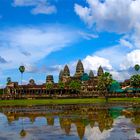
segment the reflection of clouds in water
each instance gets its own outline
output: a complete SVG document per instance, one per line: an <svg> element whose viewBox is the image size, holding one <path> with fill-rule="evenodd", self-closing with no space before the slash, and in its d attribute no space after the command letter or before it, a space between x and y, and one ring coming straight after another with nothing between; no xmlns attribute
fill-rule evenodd
<svg viewBox="0 0 140 140"><path fill-rule="evenodd" d="M46 118L42 117L38 117L36 118L34 123L29 123L30 121L30 119L26 117L25 119L24 117L24 129L27 133L28 134L24 137L22 137L20 136L21 126L21 118L18 119L20 120L13 122L9 127L9 124L7 128L6 129L2 123L2 129L0 129L0 140L20 140L18 139L25 140L73 140L79 140L79 137L78 139L76 128L74 124L71 125L70 137L66 136L65 130L62 130L60 127L59 122L59 118L55 118L55 121L54 126L48 126L46 120ZM4 115L2 116L6 117ZM7 122L7 120L5 117L6 120ZM14 129L12 128L15 127Z"/></svg>
<svg viewBox="0 0 140 140"><path fill-rule="evenodd" d="M0 113L0 124L6 122L7 120L7 118L4 114Z"/></svg>
<svg viewBox="0 0 140 140"><path fill-rule="evenodd" d="M0 127L0 140L20 140L18 139L27 140L74 140L79 140L78 134L77 132L77 128L74 122L73 124L72 122L70 132L70 136L67 136L66 134L66 130L64 129L62 129L61 130L59 117L55 116L51 117L36 117L33 123L31 122L31 118L25 117L24 120L24 128L27 133L26 137L22 138L21 139L20 135L22 120L20 116L19 120L12 121L11 125L7 123L7 119L6 116L0 113L0 120L1 118ZM90 127L90 125L86 126L84 140L134 140L135 137L135 140L136 140L140 139L140 134L138 134L136 133L136 129L134 124L132 124L131 119L121 116L114 120L113 126L114 127L108 130L104 130L101 134L101 132L96 122L93 128ZM47 118L54 118L52 117L56 118L54 120L54 124L52 127L51 125L47 125Z"/></svg>
<svg viewBox="0 0 140 140"><path fill-rule="evenodd" d="M85 138L87 138L89 140L103 140L110 136L110 132L108 131L104 131L101 133L98 126L96 126L92 128L91 128L89 124L86 128L85 133Z"/></svg>
<svg viewBox="0 0 140 140"><path fill-rule="evenodd" d="M134 127L131 122L131 119L128 119L124 117L120 117L114 120L113 128L108 130L105 130L101 133L98 127L97 126L92 128L91 128L89 124L86 128L85 134L85 138L87 138L89 140L129 140L127 139L132 140L136 139L136 140L140 139L140 134L138 134L136 133L136 129Z"/></svg>

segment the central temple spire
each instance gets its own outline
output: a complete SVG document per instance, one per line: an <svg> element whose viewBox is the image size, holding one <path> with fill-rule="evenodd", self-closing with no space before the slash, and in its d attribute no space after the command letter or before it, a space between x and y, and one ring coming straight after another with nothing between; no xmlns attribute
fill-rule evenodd
<svg viewBox="0 0 140 140"><path fill-rule="evenodd" d="M82 76L84 72L84 68L82 63L80 59L77 64L76 69L75 77L81 77Z"/></svg>

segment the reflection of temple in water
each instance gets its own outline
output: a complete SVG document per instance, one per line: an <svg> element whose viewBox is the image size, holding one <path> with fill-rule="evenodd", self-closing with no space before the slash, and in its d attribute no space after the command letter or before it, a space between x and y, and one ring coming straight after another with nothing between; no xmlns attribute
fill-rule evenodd
<svg viewBox="0 0 140 140"><path fill-rule="evenodd" d="M18 121L20 117L21 118L29 118L30 122L34 123L38 117L45 118L46 118L46 125L53 126L55 125L55 119L58 119L60 128L64 131L66 135L70 135L72 130L72 125L74 125L76 129L79 139L83 139L85 134L85 130L87 126L91 128L98 127L101 133L112 128L113 126L113 122L114 116L116 117L117 112L115 112L108 107L106 106L94 106L86 105L81 106L69 105L67 106L59 105L57 106L44 106L36 107L38 106L26 107L12 107L14 108L6 107L2 107L0 111L1 112L5 114L9 123L11 123L14 121ZM119 112L123 115L128 118L132 118L131 122L139 126L136 128L136 132L139 133L140 118L140 111L138 110L123 110ZM51 111L49 110L54 109Z"/></svg>

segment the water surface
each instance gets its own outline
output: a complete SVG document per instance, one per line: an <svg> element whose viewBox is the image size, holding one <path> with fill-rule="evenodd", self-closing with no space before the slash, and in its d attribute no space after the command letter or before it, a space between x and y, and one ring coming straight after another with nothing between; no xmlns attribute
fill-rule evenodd
<svg viewBox="0 0 140 140"><path fill-rule="evenodd" d="M110 103L108 104L95 104L73 105L54 105L32 106L14 106L12 107L8 106L4 106L0 108L0 140L21 140L19 139L26 140L77 140L81 139L86 140L140 140L140 105L132 103Z"/></svg>

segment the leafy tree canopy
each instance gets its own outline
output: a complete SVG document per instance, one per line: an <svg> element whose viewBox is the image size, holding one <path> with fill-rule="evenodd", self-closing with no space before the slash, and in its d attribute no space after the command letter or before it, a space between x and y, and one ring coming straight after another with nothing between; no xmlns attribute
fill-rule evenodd
<svg viewBox="0 0 140 140"><path fill-rule="evenodd" d="M69 85L69 87L73 89L78 90L81 88L81 83L77 81L71 81Z"/></svg>
<svg viewBox="0 0 140 140"><path fill-rule="evenodd" d="M23 65L19 67L19 71L22 73L24 73L25 69L25 67Z"/></svg>
<svg viewBox="0 0 140 140"><path fill-rule="evenodd" d="M130 81L131 86L135 88L136 88L140 87L140 75L138 74L131 76Z"/></svg>
<svg viewBox="0 0 140 140"><path fill-rule="evenodd" d="M60 81L58 84L58 86L61 90L62 89L66 86L65 85L64 83Z"/></svg>
<svg viewBox="0 0 140 140"><path fill-rule="evenodd" d="M46 84L46 89L50 90L51 89L53 88L53 84L49 83Z"/></svg>
<svg viewBox="0 0 140 140"><path fill-rule="evenodd" d="M140 67L139 63L138 65L137 63L134 67L136 71L139 71Z"/></svg>
<svg viewBox="0 0 140 140"><path fill-rule="evenodd" d="M108 88L109 92L114 92L119 89L121 89L121 87L119 83L120 82L118 82L115 80L114 79Z"/></svg>
<svg viewBox="0 0 140 140"><path fill-rule="evenodd" d="M113 80L112 77L112 75L108 72L103 73L100 77L99 75L98 83L97 88L98 86L98 90L108 90L108 88L111 84Z"/></svg>

